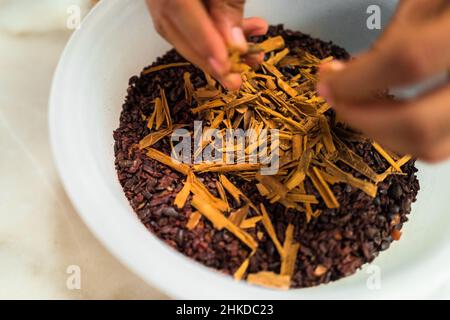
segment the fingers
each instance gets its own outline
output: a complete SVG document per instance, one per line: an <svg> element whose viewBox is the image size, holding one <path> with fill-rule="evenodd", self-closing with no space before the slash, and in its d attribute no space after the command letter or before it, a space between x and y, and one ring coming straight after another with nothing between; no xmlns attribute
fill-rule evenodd
<svg viewBox="0 0 450 320"><path fill-rule="evenodd" d="M168 1L158 0L147 0L157 31L176 48L179 53L202 69L209 73L230 90L237 90L243 82L239 74L230 73L231 69L228 53L228 46L234 46L243 52L247 52L248 46L246 36L266 34L269 25L261 18L242 19L245 0L211 0L206 2L198 0L172 0ZM248 56L246 62L251 65L257 66L263 59L262 55Z"/></svg>
<svg viewBox="0 0 450 320"><path fill-rule="evenodd" d="M322 66L319 75L320 81L317 87L320 94L332 104L340 119L362 131L387 147L404 154L408 153L430 162L442 161L450 156L450 84L409 102L383 101L375 100L376 94L385 89L399 88L425 80L429 77L450 68L450 42L446 36L450 31L450 6L447 0L405 0L400 3L399 9L393 21L373 48L349 63L335 62Z"/></svg>
<svg viewBox="0 0 450 320"><path fill-rule="evenodd" d="M256 17L251 17L249 18L245 18L242 22L242 26L244 33L246 37L255 36L259 36L264 35L268 32L269 26L267 22L267 21L262 18Z"/></svg>
<svg viewBox="0 0 450 320"><path fill-rule="evenodd" d="M259 17L254 17L243 19L243 13L245 2L245 0L211 0L207 2L208 10L216 27L223 36L229 46L239 49L243 54L248 50L247 37L263 35L267 33L269 27L267 22L263 19Z"/></svg>
<svg viewBox="0 0 450 320"><path fill-rule="evenodd" d="M411 20L422 21L438 15L444 11L449 4L447 0L416 0L412 1L406 0L401 0L399 5L396 17L403 17L408 16Z"/></svg>
<svg viewBox="0 0 450 320"><path fill-rule="evenodd" d="M350 123L356 128L361 130L379 142L395 151L405 154L412 154L427 161L438 161L450 157L450 112L450 86L446 86L413 102L399 102L391 101L375 102L369 105L341 105L337 110L339 117L346 122Z"/></svg>
<svg viewBox="0 0 450 320"><path fill-rule="evenodd" d="M225 40L227 45L237 49L244 53L248 50L248 46L242 26L243 13L245 2L245 0L210 0L206 2L209 13L217 29L221 34Z"/></svg>
<svg viewBox="0 0 450 320"><path fill-rule="evenodd" d="M246 55L243 60L244 60L244 62L253 68L257 68L264 60L265 55L262 51L261 53L252 54L250 55Z"/></svg>
<svg viewBox="0 0 450 320"><path fill-rule="evenodd" d="M227 47L218 31L215 27L202 3L197 0L184 1L182 0L167 1L165 5L168 9L166 19L173 24L186 43L193 47L200 55L204 60L211 59L216 61L220 65L224 66L215 72L221 74L226 73L227 69L228 55Z"/></svg>
<svg viewBox="0 0 450 320"><path fill-rule="evenodd" d="M176 27L168 20L164 25L164 36L166 40L175 45L177 50L181 55L194 64L205 71L210 74L223 84L222 85L233 90L239 88L241 81L240 76L236 77L235 74L227 73L218 70L224 66L215 61L216 60L205 61L201 53L197 52L193 46L190 43L186 42Z"/></svg>
<svg viewBox="0 0 450 320"><path fill-rule="evenodd" d="M443 16L426 25L412 30L404 30L399 26L392 26L389 31L373 49L345 65L333 62L322 67L320 74L319 92L326 98L335 103L344 102L358 102L370 99L375 93L388 88L396 88L416 83L450 67L450 41L444 40L449 37L444 35L450 33L450 18ZM414 32L414 37L409 36Z"/></svg>
<svg viewBox="0 0 450 320"><path fill-rule="evenodd" d="M446 139L442 141L436 146L433 149L423 153L419 158L421 160L430 163L437 163L446 160L450 157L450 139Z"/></svg>
<svg viewBox="0 0 450 320"><path fill-rule="evenodd" d="M246 37L257 36L265 35L268 31L269 26L267 22L263 19L258 17L250 17L252 18L247 18L243 20L242 25L244 33ZM247 55L244 60L244 62L254 68L255 68L263 62L265 54L263 52L255 54Z"/></svg>
<svg viewBox="0 0 450 320"><path fill-rule="evenodd" d="M147 0L157 31L176 48L179 53L202 69L209 73L219 81L226 87L233 90L239 88L242 82L239 75L229 73L231 67L229 59L227 46L221 34L216 27L203 4L200 0L173 0L169 1L157 0Z"/></svg>

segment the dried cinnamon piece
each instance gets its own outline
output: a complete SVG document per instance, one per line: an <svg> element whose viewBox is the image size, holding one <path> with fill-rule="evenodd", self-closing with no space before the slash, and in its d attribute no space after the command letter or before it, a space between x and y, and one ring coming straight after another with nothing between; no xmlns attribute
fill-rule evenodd
<svg viewBox="0 0 450 320"><path fill-rule="evenodd" d="M336 151L336 147L335 147L328 122L328 121L323 115L319 117L319 124L323 139L323 142L326 149L329 155L334 155Z"/></svg>
<svg viewBox="0 0 450 320"><path fill-rule="evenodd" d="M161 129L161 130L153 132L144 137L139 143L139 147L141 150L150 147L162 139L172 134L173 130L184 127L184 125L180 124L176 124L169 128Z"/></svg>
<svg viewBox="0 0 450 320"><path fill-rule="evenodd" d="M294 98L298 95L298 92L290 86L290 85L280 78L277 78L277 83L279 87L291 97Z"/></svg>
<svg viewBox="0 0 450 320"><path fill-rule="evenodd" d="M186 100L189 104L190 105L192 104L192 100L195 89L191 81L191 75L189 72L185 72L183 76L184 82L185 92L185 96Z"/></svg>
<svg viewBox="0 0 450 320"><path fill-rule="evenodd" d="M161 126L164 121L165 117L163 104L162 103L162 99L158 97L158 98L155 99L154 104L155 109L154 110L155 117L153 118L152 116L152 125L153 123L153 119L155 120L156 130L158 130ZM151 130L150 123L149 123L148 127L149 126Z"/></svg>
<svg viewBox="0 0 450 320"><path fill-rule="evenodd" d="M316 167L313 167L312 170L309 170L308 175L313 183L313 184L321 196L325 203L328 208L339 208L339 204L333 193L326 182L323 178L319 171Z"/></svg>
<svg viewBox="0 0 450 320"><path fill-rule="evenodd" d="M383 149L378 143L374 142L372 144L376 151L398 172L402 172L400 167L398 166L396 162L388 153L388 152Z"/></svg>
<svg viewBox="0 0 450 320"><path fill-rule="evenodd" d="M250 102L256 99L257 99L257 95L248 95L241 98L235 100L227 104L226 108L229 110L237 107Z"/></svg>
<svg viewBox="0 0 450 320"><path fill-rule="evenodd" d="M147 69L142 72L143 75L147 75L151 73L155 72L169 68L180 67L192 65L188 62L179 62L177 63L173 63L155 66Z"/></svg>
<svg viewBox="0 0 450 320"><path fill-rule="evenodd" d="M229 220L218 210L207 202L204 201L204 199L197 195L194 195L191 202L194 207L204 216L213 223L216 228L224 228L232 233L251 249L254 250L256 249L258 245L256 241L247 233L234 224Z"/></svg>
<svg viewBox="0 0 450 320"><path fill-rule="evenodd" d="M222 123L224 119L225 113L224 111L219 111L217 115L211 123L210 128L213 129L217 129L221 123Z"/></svg>
<svg viewBox="0 0 450 320"><path fill-rule="evenodd" d="M373 198L376 197L377 191L377 186L371 182L362 180L355 177L349 173L345 172L339 168L335 165L328 161L327 160L327 165L325 169L328 174L334 179L334 183L339 182L343 182L348 184L356 188L361 190Z"/></svg>
<svg viewBox="0 0 450 320"><path fill-rule="evenodd" d="M400 174L395 168L391 166L383 173L382 173L377 176L376 181L378 183L384 181L389 175L394 174ZM410 155L405 155L397 161L396 160L397 167L401 168L404 165L409 162L412 158Z"/></svg>
<svg viewBox="0 0 450 320"><path fill-rule="evenodd" d="M319 210L319 214L315 214L312 209L311 204L307 203L306 202L305 207L307 223L309 223L310 222L312 218L318 217L320 213L320 211Z"/></svg>
<svg viewBox="0 0 450 320"><path fill-rule="evenodd" d="M241 280L246 272L248 268L250 261L250 260L252 257L256 252L255 250L250 253L250 254L244 261L241 265L235 272L233 276L235 280Z"/></svg>
<svg viewBox="0 0 450 320"><path fill-rule="evenodd" d="M290 285L290 281L291 281L289 276L276 274L272 272L262 271L257 273L248 275L247 280L248 283L265 287L285 290L289 289Z"/></svg>
<svg viewBox="0 0 450 320"><path fill-rule="evenodd" d="M255 177L266 189L270 190L270 194L269 195L271 203L275 202L286 197L286 195L289 191L289 189L274 177L272 176L266 175L262 175L258 172Z"/></svg>
<svg viewBox="0 0 450 320"><path fill-rule="evenodd" d="M207 88L211 90L215 90L216 86L216 80L214 80L211 76L211 75L206 72L204 72L204 75L207 82Z"/></svg>
<svg viewBox="0 0 450 320"><path fill-rule="evenodd" d="M220 197L228 206L228 210L226 211L229 211L229 207L228 200L226 195L225 190L221 182L220 181L216 181L216 188L218 191Z"/></svg>
<svg viewBox="0 0 450 320"><path fill-rule="evenodd" d="M261 221L262 221L262 216L254 216L256 217L249 218L241 222L240 227L242 229L247 229L256 227L257 223Z"/></svg>
<svg viewBox="0 0 450 320"><path fill-rule="evenodd" d="M289 54L289 50L288 48L285 48L281 51L280 51L273 56L268 59L267 62L269 64L276 65Z"/></svg>
<svg viewBox="0 0 450 320"><path fill-rule="evenodd" d="M263 62L262 65L264 68L266 70L275 76L275 77L280 79L284 77L284 75L273 65L266 63L268 62Z"/></svg>
<svg viewBox="0 0 450 320"><path fill-rule="evenodd" d="M202 215L201 214L199 211L195 211L193 212L192 212L186 225L186 228L189 230L193 230L198 224L200 220Z"/></svg>
<svg viewBox="0 0 450 320"><path fill-rule="evenodd" d="M262 215L262 222L267 232L267 233L272 240L277 250L281 257L282 257L284 253L283 248L276 234L275 230L264 205L261 202L260 207Z"/></svg>
<svg viewBox="0 0 450 320"><path fill-rule="evenodd" d="M144 149L153 145L165 137L169 135L173 132L173 128L167 128L159 131L153 132L144 137L139 143L139 147L140 149Z"/></svg>
<svg viewBox="0 0 450 320"><path fill-rule="evenodd" d="M222 174L219 177L220 181L225 189L226 190L228 191L237 203L239 207L241 204L241 199L244 194L243 194L241 190L240 190L226 177Z"/></svg>
<svg viewBox="0 0 450 320"><path fill-rule="evenodd" d="M298 160L300 157L302 153L303 146L302 145L303 140L301 135L297 134L292 137L292 159L294 160Z"/></svg>
<svg viewBox="0 0 450 320"><path fill-rule="evenodd" d="M293 276L295 269L295 265L300 244L293 242L294 225L289 224L286 230L285 235L285 240L283 246L283 251L284 253L282 257L280 274L291 277Z"/></svg>
<svg viewBox="0 0 450 320"><path fill-rule="evenodd" d="M338 154L338 159L346 164L373 181L373 182L377 182L378 176L377 174L364 160L351 150L343 143L338 141L339 147Z"/></svg>
<svg viewBox="0 0 450 320"><path fill-rule="evenodd" d="M259 110L283 121L292 126L301 132L306 132L305 128L302 125L302 124L292 119L282 115L282 114L264 106L260 104L259 103L255 110Z"/></svg>
<svg viewBox="0 0 450 320"><path fill-rule="evenodd" d="M170 114L170 110L166 96L163 88L160 89L161 94L161 98L163 111L165 120L166 120L167 126L168 128L172 128L172 120Z"/></svg>
<svg viewBox="0 0 450 320"><path fill-rule="evenodd" d="M243 199L252 208L257 212L259 212L257 208L247 196L243 194L241 190L235 186L232 182L228 180L225 175L220 175L219 177L220 181L226 190L230 193L237 203L239 206L241 203L241 199Z"/></svg>
<svg viewBox="0 0 450 320"><path fill-rule="evenodd" d="M190 172L191 176L192 185L191 188L191 192L198 197L203 199L204 201L209 203L212 206L221 212L225 212L229 210L229 206L228 203L221 199L214 196L202 182L196 177L191 173Z"/></svg>
<svg viewBox="0 0 450 320"><path fill-rule="evenodd" d="M256 186L260 194L265 197L270 193L270 189L269 191L263 184L259 183L257 184L256 185Z"/></svg>
<svg viewBox="0 0 450 320"><path fill-rule="evenodd" d="M181 190L177 195L174 201L174 205L178 207L176 208L182 209L184 206L190 193L192 184L189 178L188 179Z"/></svg>
<svg viewBox="0 0 450 320"><path fill-rule="evenodd" d="M306 176L306 174L309 168L310 160L311 162L312 153L310 149L304 151L299 160L298 166L289 178L285 184L288 189L291 190L298 186L299 184L303 182Z"/></svg>
<svg viewBox="0 0 450 320"><path fill-rule="evenodd" d="M285 42L282 36L276 36L275 37L271 37L264 41L254 46L254 48L257 48L261 50L266 53L269 52L276 50L281 49L285 47Z"/></svg>
<svg viewBox="0 0 450 320"><path fill-rule="evenodd" d="M317 204L319 203L317 199L314 195L310 195L297 193L290 193L287 195L287 199L292 201L297 202L313 204Z"/></svg>
<svg viewBox="0 0 450 320"><path fill-rule="evenodd" d="M241 224L246 218L249 212L249 204L247 204L242 207L234 211L230 214L229 219L231 222L238 226L241 226Z"/></svg>
<svg viewBox="0 0 450 320"><path fill-rule="evenodd" d="M163 153L162 152L152 148L151 148L147 151L146 155L150 158L155 160L166 165L179 172L185 175L188 175L190 171L190 166L189 166L185 164L173 161L173 159L169 156Z"/></svg>
<svg viewBox="0 0 450 320"><path fill-rule="evenodd" d="M201 163L203 164L198 164L193 166L193 170L196 172L212 172L225 173L229 172L250 171L254 171L259 170L262 166L262 164L243 163L233 164L229 164L205 163Z"/></svg>
<svg viewBox="0 0 450 320"><path fill-rule="evenodd" d="M191 109L191 112L195 114L209 109L218 108L224 106L226 103L221 99L215 99L210 101L209 101L195 108Z"/></svg>

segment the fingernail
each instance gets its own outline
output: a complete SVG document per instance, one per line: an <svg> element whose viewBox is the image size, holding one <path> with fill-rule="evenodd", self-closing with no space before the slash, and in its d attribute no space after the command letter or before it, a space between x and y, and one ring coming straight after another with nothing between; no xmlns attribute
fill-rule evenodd
<svg viewBox="0 0 450 320"><path fill-rule="evenodd" d="M316 88L319 95L324 98L327 102L329 105L333 104L333 101L330 88L329 87L329 86L324 83L319 83Z"/></svg>
<svg viewBox="0 0 450 320"><path fill-rule="evenodd" d="M208 62L212 70L212 72L215 76L219 76L223 74L224 72L224 65L218 61L218 60L213 57L209 57L208 60Z"/></svg>
<svg viewBox="0 0 450 320"><path fill-rule="evenodd" d="M238 74L233 74L233 73L227 75L221 79L221 82L223 86L230 90L238 90L240 87L242 80L241 81L241 76Z"/></svg>
<svg viewBox="0 0 450 320"><path fill-rule="evenodd" d="M341 71L346 68L345 62L344 64L343 62L336 60L323 64L320 68L320 71L323 72L336 72Z"/></svg>
<svg viewBox="0 0 450 320"><path fill-rule="evenodd" d="M331 61L329 64L329 68L333 71L337 72L338 71L342 71L346 67L345 63L341 62L342 61L334 60L336 61Z"/></svg>
<svg viewBox="0 0 450 320"><path fill-rule="evenodd" d="M243 50L241 51L246 51L248 46L247 41L244 35L242 28L236 26L231 29L232 44L239 49Z"/></svg>
<svg viewBox="0 0 450 320"><path fill-rule="evenodd" d="M320 66L319 73L319 75L323 75L329 72L337 72L342 70L346 68L346 64L340 61L330 61L332 62L328 62Z"/></svg>

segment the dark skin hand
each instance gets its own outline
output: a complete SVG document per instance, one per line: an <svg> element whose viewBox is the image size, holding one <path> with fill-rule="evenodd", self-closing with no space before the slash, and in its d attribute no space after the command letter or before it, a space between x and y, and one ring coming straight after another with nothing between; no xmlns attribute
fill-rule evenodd
<svg viewBox="0 0 450 320"><path fill-rule="evenodd" d="M394 18L381 37L370 50L360 55L353 61L346 63L335 61L322 66L320 72L320 80L317 88L320 94L327 99L336 111L340 119L370 136L383 145L400 153L411 154L423 160L433 162L444 160L450 156L450 84L446 84L439 88L408 101L389 101L373 99L375 93L388 89L411 85L450 68L450 0L401 0ZM212 75L229 89L238 89L242 82L239 74L232 73L228 53L228 47L238 48L244 54L248 48L247 37L251 35L261 35L267 33L268 25L262 18L243 18L245 0L147 0L148 5L157 31L179 51L185 58ZM262 55L248 57L248 64L255 64L262 61Z"/></svg>
<svg viewBox="0 0 450 320"><path fill-rule="evenodd" d="M146 0L157 32L175 47L180 54L193 63L213 76L229 89L238 89L242 83L240 75L230 71L231 66L228 56L228 48L236 48L244 54L248 49L246 37L254 35L264 35L268 29L268 24L262 18L243 18L245 0L239 0ZM248 64L256 64L264 59L262 55L248 57Z"/></svg>
<svg viewBox="0 0 450 320"><path fill-rule="evenodd" d="M377 101L372 98L375 92L389 88L399 88L419 82L441 72L447 72L450 67L450 2L446 0L402 0L393 21L371 50L358 56L356 60L349 63L334 62L323 66L320 75L321 80L318 86L318 92L331 103L341 119L364 132L387 147L402 153L411 154L430 163L447 159L450 155L450 87L448 83L441 87L409 101Z"/></svg>

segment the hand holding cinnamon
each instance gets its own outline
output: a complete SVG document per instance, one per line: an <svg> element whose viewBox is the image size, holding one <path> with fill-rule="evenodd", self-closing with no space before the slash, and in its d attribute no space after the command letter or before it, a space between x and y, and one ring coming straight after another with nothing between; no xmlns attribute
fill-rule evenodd
<svg viewBox="0 0 450 320"><path fill-rule="evenodd" d="M204 1L198 0L147 0L148 4L157 32L174 46L180 54L193 63L213 76L229 89L238 89L242 83L240 74L232 72L229 57L229 48L237 49L243 54L247 52L248 46L246 38L253 35L261 35L267 33L268 25L263 19L257 18L243 19L243 13L245 0L208 0ZM258 55L252 58L262 61L262 56Z"/></svg>

